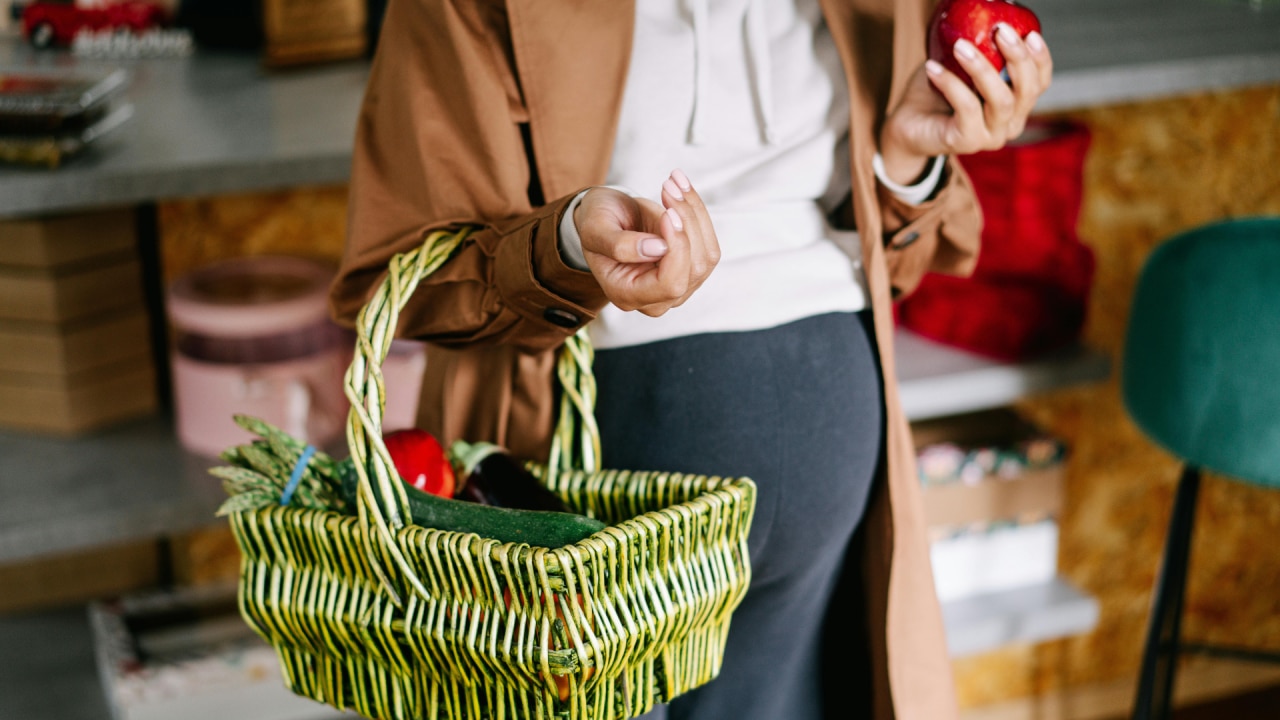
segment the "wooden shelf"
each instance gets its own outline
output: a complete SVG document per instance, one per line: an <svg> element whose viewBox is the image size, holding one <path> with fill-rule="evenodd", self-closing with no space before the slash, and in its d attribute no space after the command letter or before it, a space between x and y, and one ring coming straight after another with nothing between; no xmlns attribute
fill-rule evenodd
<svg viewBox="0 0 1280 720"><path fill-rule="evenodd" d="M899 327L895 337L896 362L901 403L909 420L918 421L1003 407L1030 395L1106 380L1112 370L1108 356L1080 345L1024 363L1004 363L932 341ZM971 597L942 604L950 653L957 658L989 651L1007 644L1041 642L1091 631L1098 621L1098 603L1059 576L1049 583Z"/></svg>

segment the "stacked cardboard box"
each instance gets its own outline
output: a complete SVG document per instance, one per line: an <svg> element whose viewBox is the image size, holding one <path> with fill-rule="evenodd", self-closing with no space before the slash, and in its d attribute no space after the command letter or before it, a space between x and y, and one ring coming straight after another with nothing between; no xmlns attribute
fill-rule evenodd
<svg viewBox="0 0 1280 720"><path fill-rule="evenodd" d="M914 424L914 431L925 511L930 528L932 562L938 599L948 601L1049 582L1057 575L1058 519L1063 506L1065 445L1035 428L1010 411L1001 409Z"/></svg>
<svg viewBox="0 0 1280 720"><path fill-rule="evenodd" d="M113 210L46 219L0 221L0 426L65 434L80 433L153 412L157 406L156 380L133 211Z"/></svg>

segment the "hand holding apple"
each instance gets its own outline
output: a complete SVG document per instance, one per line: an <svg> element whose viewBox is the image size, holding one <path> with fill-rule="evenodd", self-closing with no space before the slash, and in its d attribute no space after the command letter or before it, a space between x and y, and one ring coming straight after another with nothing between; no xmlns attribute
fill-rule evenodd
<svg viewBox="0 0 1280 720"><path fill-rule="evenodd" d="M997 27L1003 24L1013 29L1023 40L1032 32L1039 33L1041 27L1038 17L1028 8L1012 0L941 0L936 6L929 25L928 36L928 55L965 81L972 89L977 90L971 78L958 61L954 51L957 40L968 40L990 63L995 70L1004 73L1006 64L1005 58L997 44Z"/></svg>
<svg viewBox="0 0 1280 720"><path fill-rule="evenodd" d="M951 15L951 7L967 4L989 5L1010 15L996 14L988 16L1001 67L997 68L974 41L960 37L949 50L947 63L931 58L915 71L896 105L892 107L880 130L879 147L888 177L902 184L912 184L918 179L932 156L966 154L999 148L1020 135L1036 102L1051 83L1053 64L1049 49L1039 31L1031 28L1024 37L1008 20L1015 14L1019 23L1027 23L1029 10L1006 0L941 0L934 17L973 17L965 14Z"/></svg>

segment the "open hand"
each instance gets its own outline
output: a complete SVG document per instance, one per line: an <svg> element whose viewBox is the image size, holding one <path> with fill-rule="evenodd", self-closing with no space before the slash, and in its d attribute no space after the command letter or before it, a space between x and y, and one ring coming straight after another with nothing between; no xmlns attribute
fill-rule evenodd
<svg viewBox="0 0 1280 720"><path fill-rule="evenodd" d="M976 93L959 77L935 61L926 61L913 75L901 100L888 116L880 134L880 152L890 179L905 185L913 184L923 171L929 158L940 155L957 155L997 149L1021 134L1036 102L1051 83L1053 63L1049 49L1039 33L1033 32L1024 39L1006 25L999 25L995 40L1006 61L1008 84L968 40L958 41L953 50L957 60L974 81Z"/></svg>
<svg viewBox="0 0 1280 720"><path fill-rule="evenodd" d="M610 302L621 309L656 317L682 304L705 280L719 260L720 250L706 207L683 172L675 170L662 186L661 205L645 198L636 198L612 188L596 187L587 192L575 210L574 222L578 229L586 262Z"/></svg>

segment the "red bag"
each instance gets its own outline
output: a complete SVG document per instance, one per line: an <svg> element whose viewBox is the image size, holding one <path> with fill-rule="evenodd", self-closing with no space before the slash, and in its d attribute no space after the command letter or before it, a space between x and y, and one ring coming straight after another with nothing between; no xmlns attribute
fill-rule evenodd
<svg viewBox="0 0 1280 720"><path fill-rule="evenodd" d="M1021 360L1071 344L1079 338L1094 273L1093 251L1078 240L1076 229L1081 203L1084 159L1091 139L1086 126L1064 123L1034 124L1016 141L999 150L964 156L958 159L971 178L984 215L983 243L974 274L967 279L928 273L915 291L895 305L898 323L925 337L1001 360Z"/></svg>

